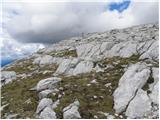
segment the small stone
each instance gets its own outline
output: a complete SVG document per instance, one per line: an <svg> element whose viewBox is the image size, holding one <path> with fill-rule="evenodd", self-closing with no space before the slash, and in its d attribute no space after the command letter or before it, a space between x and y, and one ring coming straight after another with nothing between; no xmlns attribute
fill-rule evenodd
<svg viewBox="0 0 160 120"><path fill-rule="evenodd" d="M93 96L94 99L98 98L96 97L98 96Z"/></svg>
<svg viewBox="0 0 160 120"><path fill-rule="evenodd" d="M99 83L96 81L96 79L93 80L89 83L95 84Z"/></svg>
<svg viewBox="0 0 160 120"><path fill-rule="evenodd" d="M95 115L94 114L94 118L97 119L99 117Z"/></svg>
<svg viewBox="0 0 160 120"><path fill-rule="evenodd" d="M109 115L108 114L107 119L114 119L115 117L113 115Z"/></svg>
<svg viewBox="0 0 160 120"><path fill-rule="evenodd" d="M107 87L111 86L111 83L107 83L106 85L105 83L105 87Z"/></svg>

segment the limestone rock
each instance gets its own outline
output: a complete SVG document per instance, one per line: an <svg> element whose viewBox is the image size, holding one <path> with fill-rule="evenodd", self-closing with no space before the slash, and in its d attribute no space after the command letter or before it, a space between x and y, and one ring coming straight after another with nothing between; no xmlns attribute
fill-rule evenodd
<svg viewBox="0 0 160 120"><path fill-rule="evenodd" d="M48 90L41 91L38 95L40 100L41 99L46 98L49 94L54 92L55 91L51 89L46 89Z"/></svg>
<svg viewBox="0 0 160 120"><path fill-rule="evenodd" d="M135 96L135 92L139 89L144 86L144 85L148 79L150 74L150 70L149 69L146 65L147 64L142 63L138 63L136 64L135 64L129 67L128 69L121 78L119 82L118 88L115 91L113 95L114 97L114 108L116 111L116 113L120 113L120 112L124 111L129 101Z"/></svg>
<svg viewBox="0 0 160 120"><path fill-rule="evenodd" d="M76 67L73 71L73 75L77 75L78 74L91 72L91 71L93 67L93 62L87 61L81 61Z"/></svg>
<svg viewBox="0 0 160 120"><path fill-rule="evenodd" d="M37 87L37 91L41 91L47 89L51 89L55 88L56 84L61 81L61 78L55 77L49 77L51 78L47 78L42 80L38 82Z"/></svg>
<svg viewBox="0 0 160 120"><path fill-rule="evenodd" d="M42 119L56 119L57 117L56 118L56 114L50 107L46 107L40 114L39 118Z"/></svg>
<svg viewBox="0 0 160 120"><path fill-rule="evenodd" d="M51 108L52 107L52 103L53 103L51 99L47 98L44 98L39 102L36 112L38 115L44 108L49 107Z"/></svg>
<svg viewBox="0 0 160 120"><path fill-rule="evenodd" d="M1 80L2 86L5 84L7 84L11 82L12 82L12 80L16 79L16 72L12 71L2 71L1 74Z"/></svg>
<svg viewBox="0 0 160 120"><path fill-rule="evenodd" d="M44 55L40 56L34 59L33 64L45 65L54 64L60 64L63 60L63 58L57 57L53 57L49 55Z"/></svg>
<svg viewBox="0 0 160 120"><path fill-rule="evenodd" d="M71 104L63 109L63 118L66 119L77 119L81 118L81 117L78 111L79 105L79 101L75 101L75 102Z"/></svg>
<svg viewBox="0 0 160 120"><path fill-rule="evenodd" d="M75 58L73 59L67 59L63 60L63 61L59 66L56 71L56 73L60 74L71 75L75 75L83 73L86 73L91 71L93 67L93 62L80 60L80 59Z"/></svg>
<svg viewBox="0 0 160 120"><path fill-rule="evenodd" d="M146 114L147 115L150 111L151 113L151 102L148 96L147 97L147 92L146 92L141 89L139 89L135 97L130 103L127 109L125 114L127 115L125 116L129 116L128 117L133 119L134 118L144 118Z"/></svg>
<svg viewBox="0 0 160 120"><path fill-rule="evenodd" d="M152 44L151 45L149 48L150 49L146 49L148 50L143 54L140 56L140 59L143 59L147 58L151 60L149 61L157 61L158 63L159 57L159 43L160 42L156 41Z"/></svg>
<svg viewBox="0 0 160 120"><path fill-rule="evenodd" d="M45 56L41 56L37 58L33 61L34 64L38 64L42 65L47 64L51 64L52 62L53 57L49 55L43 55Z"/></svg>

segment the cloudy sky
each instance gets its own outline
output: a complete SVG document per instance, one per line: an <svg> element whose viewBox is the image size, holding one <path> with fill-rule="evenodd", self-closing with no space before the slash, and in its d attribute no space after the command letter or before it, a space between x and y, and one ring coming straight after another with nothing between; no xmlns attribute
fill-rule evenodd
<svg viewBox="0 0 160 120"><path fill-rule="evenodd" d="M100 32L116 28L123 28L135 25L158 22L158 0L103 0L92 0L92 2L85 0L85 2L77 0L76 2L72 0L58 0L34 0L34 2L30 0L4 0L1 4L2 7L0 15L2 16L0 26L1 30L0 34L1 40L0 48L1 46L1 58L5 59L12 58L17 58L25 56L30 54L43 47L67 38L80 35L83 31L85 33L92 32Z"/></svg>

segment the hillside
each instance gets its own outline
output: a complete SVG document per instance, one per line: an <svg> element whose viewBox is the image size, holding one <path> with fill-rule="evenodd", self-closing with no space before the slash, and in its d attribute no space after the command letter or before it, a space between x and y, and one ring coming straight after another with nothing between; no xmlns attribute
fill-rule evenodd
<svg viewBox="0 0 160 120"><path fill-rule="evenodd" d="M2 68L1 77L1 86L2 90L1 97L1 110L2 118L40 118L44 119L62 118L76 118L83 118L88 119L98 118L109 119L116 118L120 119L125 118L159 118L158 114L159 112L159 96L158 98L159 90L159 43L159 24L148 24L146 25L141 25L123 29L116 29L100 33L95 33L85 34L84 36L71 38L52 45L51 46L41 50L26 58L22 59Z"/></svg>

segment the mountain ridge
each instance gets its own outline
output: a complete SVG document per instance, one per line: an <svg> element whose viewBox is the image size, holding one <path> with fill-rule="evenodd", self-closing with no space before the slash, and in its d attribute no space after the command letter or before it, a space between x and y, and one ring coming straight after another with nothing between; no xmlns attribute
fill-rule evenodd
<svg viewBox="0 0 160 120"><path fill-rule="evenodd" d="M158 40L159 34L159 28L158 24L147 24L121 29L116 29L100 33L96 33L84 35L81 37L76 37L61 41L58 43L54 44L47 48L42 49L28 57L14 62L14 63L2 68L2 74L1 78L2 86L2 118L43 118L41 119L63 118L67 119L70 118L106 118L110 119L115 118L158 118L159 105L158 101L158 84L159 80L158 76L159 70L159 54L158 50L159 46Z"/></svg>

